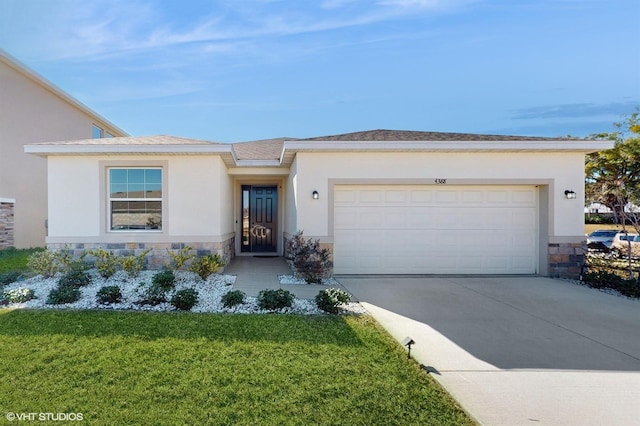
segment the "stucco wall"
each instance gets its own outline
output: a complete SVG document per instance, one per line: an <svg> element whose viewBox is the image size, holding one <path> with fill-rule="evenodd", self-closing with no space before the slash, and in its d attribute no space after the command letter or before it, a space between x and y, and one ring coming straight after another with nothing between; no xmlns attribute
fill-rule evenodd
<svg viewBox="0 0 640 426"><path fill-rule="evenodd" d="M183 243L227 240L233 230L232 187L223 162L217 155L203 156L133 156L49 156L49 192L51 197L49 207L49 236L46 241L51 244L70 243L178 242ZM107 208L107 168L114 167L162 167L164 171L163 226L162 232L112 232L108 231Z"/></svg>
<svg viewBox="0 0 640 426"><path fill-rule="evenodd" d="M294 234L298 231L297 224L297 199L298 195L297 188L297 159L294 160L290 168L289 174L286 185L285 212L285 221L283 231L288 234Z"/></svg>
<svg viewBox="0 0 640 426"><path fill-rule="evenodd" d="M549 198L548 216L540 219L547 221L549 235L552 241L554 237L581 238L584 234L583 210L584 202L584 155L580 153L545 152L479 153L474 152L464 153L396 153L392 152L378 153L302 153L297 154L297 186L293 189L297 195L297 227L305 230L305 235L317 237L330 236L329 217L332 211L331 182L340 181L354 183L410 183L433 184L435 179L444 179L451 184L539 184L548 186ZM577 199L567 200L564 194L566 188L577 192ZM320 200L313 200L310 195L314 189L320 192Z"/></svg>
<svg viewBox="0 0 640 426"><path fill-rule="evenodd" d="M22 248L44 245L46 232L45 223L47 216L47 164L46 159L24 153L24 145L29 143L92 138L92 126L94 122L114 134L119 134L102 122L98 122L6 63L0 59L0 145L2 152L0 156L0 195L16 199L15 216L15 247Z"/></svg>

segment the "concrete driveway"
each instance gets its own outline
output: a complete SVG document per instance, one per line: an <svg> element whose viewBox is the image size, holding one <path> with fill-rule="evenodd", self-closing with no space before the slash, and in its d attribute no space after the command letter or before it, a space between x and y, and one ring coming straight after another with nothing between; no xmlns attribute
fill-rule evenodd
<svg viewBox="0 0 640 426"><path fill-rule="evenodd" d="M537 277L343 277L337 278L399 342L409 335L417 342L411 352L479 423L489 425L515 425L534 424L557 425L640 425L640 302L611 295L563 281Z"/></svg>

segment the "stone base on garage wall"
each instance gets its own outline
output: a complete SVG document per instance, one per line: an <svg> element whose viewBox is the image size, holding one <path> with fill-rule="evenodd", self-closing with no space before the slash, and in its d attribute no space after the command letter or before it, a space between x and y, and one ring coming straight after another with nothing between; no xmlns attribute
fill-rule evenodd
<svg viewBox="0 0 640 426"><path fill-rule="evenodd" d="M227 266L235 256L235 235L227 240L220 242L200 242L178 243L61 243L48 243L47 248L53 250L69 250L74 257L78 257L88 250L103 249L111 252L118 256L140 255L147 250L151 250L146 256L146 269L158 270L171 263L171 257L169 253L177 254L186 246L191 247L189 254L201 256L215 253L219 254Z"/></svg>
<svg viewBox="0 0 640 426"><path fill-rule="evenodd" d="M578 243L549 243L548 248L548 276L556 278L579 279L582 273L585 261L585 254L587 250L586 242Z"/></svg>

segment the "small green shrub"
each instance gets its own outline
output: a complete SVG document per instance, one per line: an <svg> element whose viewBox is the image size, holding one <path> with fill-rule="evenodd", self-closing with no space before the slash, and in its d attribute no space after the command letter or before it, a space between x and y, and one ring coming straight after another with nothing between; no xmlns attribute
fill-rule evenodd
<svg viewBox="0 0 640 426"><path fill-rule="evenodd" d="M152 250L148 249L137 256L133 255L121 257L119 260L120 266L130 277L137 277L144 268L146 255Z"/></svg>
<svg viewBox="0 0 640 426"><path fill-rule="evenodd" d="M624 279L618 275L614 273L602 270L594 272L588 272L584 274L583 279L585 283L589 286L595 288L609 288L618 286Z"/></svg>
<svg viewBox="0 0 640 426"><path fill-rule="evenodd" d="M9 290L4 291L1 298L5 300L10 303L22 303L26 302L35 298L35 294L34 290L27 288L21 288L23 287L15 289Z"/></svg>
<svg viewBox="0 0 640 426"><path fill-rule="evenodd" d="M167 251L172 261L166 266L168 270L172 268L176 270L181 270L186 264L188 262L193 259L196 255L188 253L193 249L189 246L185 246L176 253L175 253L167 249Z"/></svg>
<svg viewBox="0 0 640 426"><path fill-rule="evenodd" d="M216 272L221 267L225 265L218 253L215 253L197 257L193 262L189 268L190 271L195 273L200 276L201 279L205 280L211 275Z"/></svg>
<svg viewBox="0 0 640 426"><path fill-rule="evenodd" d="M198 293L195 289L189 288L176 291L169 302L178 309L183 310L191 310L193 306L197 303L198 299Z"/></svg>
<svg viewBox="0 0 640 426"><path fill-rule="evenodd" d="M49 250L45 250L34 253L29 256L28 263L29 268L37 275L41 275L45 278L53 277L59 270L59 264L53 251Z"/></svg>
<svg viewBox="0 0 640 426"><path fill-rule="evenodd" d="M245 293L239 290L233 290L228 292L222 296L221 301L226 309L227 308L242 304L246 295Z"/></svg>
<svg viewBox="0 0 640 426"><path fill-rule="evenodd" d="M349 302L350 301L350 297L348 293L340 289L334 288L329 288L321 291L316 295L315 300L318 307L322 310L329 313L337 314L339 311L341 306Z"/></svg>
<svg viewBox="0 0 640 426"><path fill-rule="evenodd" d="M168 269L166 269L157 273L153 276L152 281L153 285L156 286L166 292L172 290L175 286L175 275L173 271Z"/></svg>
<svg viewBox="0 0 640 426"><path fill-rule="evenodd" d="M117 256L112 252L107 250L101 249L87 251L87 253L95 257L95 267L101 276L106 279L110 278L116 271L119 265L119 261Z"/></svg>
<svg viewBox="0 0 640 426"><path fill-rule="evenodd" d="M80 299L81 294L80 289L76 287L70 286L60 286L59 286L51 290L47 298L46 304L60 304L71 303L75 302Z"/></svg>
<svg viewBox="0 0 640 426"><path fill-rule="evenodd" d="M4 286L15 282L19 280L22 276L22 274L18 271L10 271L12 272L0 273L0 288Z"/></svg>
<svg viewBox="0 0 640 426"><path fill-rule="evenodd" d="M150 285L144 293L143 299L136 303L144 305L157 305L166 302L166 291L159 286L154 284Z"/></svg>
<svg viewBox="0 0 640 426"><path fill-rule="evenodd" d="M257 300L258 305L261 309L270 310L279 310L287 307L291 307L294 299L294 295L290 292L281 288L276 290L262 290L259 294Z"/></svg>
<svg viewBox="0 0 640 426"><path fill-rule="evenodd" d="M120 288L117 286L114 285L110 286L104 286L99 289L97 293L97 301L102 304L106 304L119 303L122 301L122 294Z"/></svg>
<svg viewBox="0 0 640 426"><path fill-rule="evenodd" d="M71 287L80 288L90 284L92 279L90 275L83 269L72 269L63 275L58 281L58 285L62 287Z"/></svg>

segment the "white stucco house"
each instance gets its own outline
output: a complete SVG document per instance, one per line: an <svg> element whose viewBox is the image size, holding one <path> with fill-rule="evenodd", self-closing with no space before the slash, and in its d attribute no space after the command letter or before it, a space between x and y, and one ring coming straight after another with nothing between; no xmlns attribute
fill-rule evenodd
<svg viewBox="0 0 640 426"><path fill-rule="evenodd" d="M610 148L612 142L602 141L406 131L377 130L306 139L278 139L226 144L166 136L95 139L29 144L24 151L48 159L49 233L46 244L52 248L68 247L77 250L96 247L133 252L151 248L159 258L168 250L188 245L198 250L219 252L227 261L236 256L270 253L282 256L286 240L299 230L332 250L335 274L533 274L553 276L577 276L584 255L584 154Z"/></svg>

